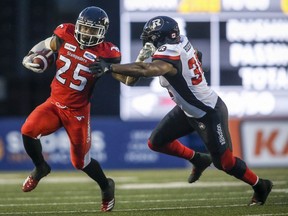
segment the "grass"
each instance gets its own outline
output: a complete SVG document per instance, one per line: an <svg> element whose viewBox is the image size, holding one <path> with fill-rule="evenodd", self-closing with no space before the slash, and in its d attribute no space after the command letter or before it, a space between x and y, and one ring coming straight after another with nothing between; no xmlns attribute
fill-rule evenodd
<svg viewBox="0 0 288 216"><path fill-rule="evenodd" d="M213 168L209 168L203 175L200 181L193 184L186 183L187 176L190 171L186 169L174 170L110 170L106 171L107 176L112 177L116 183L116 205L113 212L105 213L100 212L100 191L98 186L83 173L79 171L73 172L53 172L42 180L34 191L27 193L21 192L21 185L28 172L0 172L0 215L11 215L15 216L19 215L56 216L54 215L69 216L79 215L87 216L107 214L121 216L160 216L213 215L217 216L234 215L257 216L261 215L265 216L276 215L288 215L288 168L254 169L259 176L271 179L275 185L265 205L259 206L248 207L247 204L249 202L253 192L249 186Z"/></svg>

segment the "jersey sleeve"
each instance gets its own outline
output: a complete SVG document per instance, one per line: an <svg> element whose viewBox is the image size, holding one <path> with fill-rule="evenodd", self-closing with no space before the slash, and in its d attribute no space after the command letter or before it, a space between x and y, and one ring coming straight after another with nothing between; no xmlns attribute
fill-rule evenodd
<svg viewBox="0 0 288 216"><path fill-rule="evenodd" d="M65 41L68 41L72 38L70 37L74 37L74 32L75 26L73 24L67 23L62 24L58 25L54 31L54 35L55 35L61 39Z"/></svg>
<svg viewBox="0 0 288 216"><path fill-rule="evenodd" d="M99 57L100 57L106 61L110 63L120 63L121 59L121 53L118 47L112 43L110 42L103 42L101 45L103 46L101 50L102 50Z"/></svg>
<svg viewBox="0 0 288 216"><path fill-rule="evenodd" d="M178 50L173 47L172 47L168 45L164 45L160 47L159 47L154 54L152 58L152 61L157 60L161 60L167 62L171 64L175 67L177 67L179 63L180 59L180 54Z"/></svg>

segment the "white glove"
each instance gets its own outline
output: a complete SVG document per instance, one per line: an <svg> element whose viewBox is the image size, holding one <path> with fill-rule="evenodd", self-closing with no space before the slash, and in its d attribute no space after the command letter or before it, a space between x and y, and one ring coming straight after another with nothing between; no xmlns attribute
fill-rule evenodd
<svg viewBox="0 0 288 216"><path fill-rule="evenodd" d="M28 69L33 71L34 72L38 73L42 73L44 70L40 68L40 65L38 64L33 63L33 58L38 55L35 53L33 53L29 55L24 57L22 63L24 67Z"/></svg>
<svg viewBox="0 0 288 216"><path fill-rule="evenodd" d="M155 46L151 43L147 42L144 46L140 51L136 60L136 62L142 62L152 56L156 50Z"/></svg>

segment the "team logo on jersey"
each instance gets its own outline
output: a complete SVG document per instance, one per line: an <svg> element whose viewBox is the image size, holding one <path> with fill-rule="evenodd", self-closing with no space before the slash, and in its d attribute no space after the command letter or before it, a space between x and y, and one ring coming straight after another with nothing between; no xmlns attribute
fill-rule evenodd
<svg viewBox="0 0 288 216"><path fill-rule="evenodd" d="M90 52L86 51L85 50L83 57L89 60L94 62L96 58L96 55Z"/></svg>
<svg viewBox="0 0 288 216"><path fill-rule="evenodd" d="M113 50L117 50L115 51L120 52L119 48L115 46L112 46L111 48L111 52Z"/></svg>
<svg viewBox="0 0 288 216"><path fill-rule="evenodd" d="M162 46L158 48L159 53L160 52L164 52L167 48L166 46Z"/></svg>
<svg viewBox="0 0 288 216"><path fill-rule="evenodd" d="M76 46L73 45L68 43L65 43L64 48L70 51L75 52L76 50Z"/></svg>
<svg viewBox="0 0 288 216"><path fill-rule="evenodd" d="M64 26L65 25L61 24L56 27L58 28L63 28Z"/></svg>
<svg viewBox="0 0 288 216"><path fill-rule="evenodd" d="M73 116L79 121L80 121L86 117L83 116Z"/></svg>

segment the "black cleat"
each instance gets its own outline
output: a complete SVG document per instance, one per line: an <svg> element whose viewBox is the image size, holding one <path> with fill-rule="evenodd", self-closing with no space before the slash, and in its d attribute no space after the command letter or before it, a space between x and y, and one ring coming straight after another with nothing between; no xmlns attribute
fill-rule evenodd
<svg viewBox="0 0 288 216"><path fill-rule="evenodd" d="M114 208L115 204L115 196L114 198L115 192L115 184L112 178L107 178L108 182L108 188L101 192L102 196L102 198L101 211L104 212L110 211Z"/></svg>
<svg viewBox="0 0 288 216"><path fill-rule="evenodd" d="M44 163L34 168L34 169L31 173L25 180L22 187L22 191L24 192L28 192L34 190L37 186L40 180L41 179L47 175L51 172L51 169L49 165L45 162Z"/></svg>
<svg viewBox="0 0 288 216"><path fill-rule="evenodd" d="M200 153L197 152L193 158L189 161L193 164L193 168L191 173L188 179L188 182L191 183L192 183L198 180L202 174L205 169L210 166L212 162L212 158L211 158L210 154Z"/></svg>
<svg viewBox="0 0 288 216"><path fill-rule="evenodd" d="M265 202L268 196L272 189L273 185L273 184L270 180L260 179L259 179L258 183L253 187L254 193L250 203L248 204L249 206L260 205L264 205Z"/></svg>

